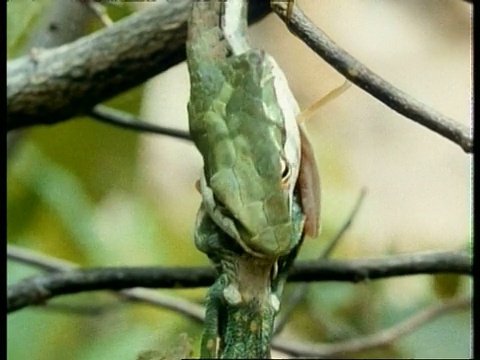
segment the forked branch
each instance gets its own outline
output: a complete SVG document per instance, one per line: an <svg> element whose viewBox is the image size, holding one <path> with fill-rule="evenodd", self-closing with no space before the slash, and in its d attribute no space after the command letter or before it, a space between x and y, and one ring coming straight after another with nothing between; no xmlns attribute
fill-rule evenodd
<svg viewBox="0 0 480 360"><path fill-rule="evenodd" d="M115 268L82 269L44 275L22 281L7 288L7 313L32 305L41 304L54 297L81 292L103 290L120 290L137 287L156 288L190 288L211 286L216 276L214 269L209 267L182 267L172 268L150 267L140 268L119 267ZM393 256L375 259L349 260L331 260L300 262L293 269L289 277L289 281L303 282L324 281L339 281L356 282L400 276L422 274L453 273L465 275L472 275L471 257L464 253L450 252L430 252Z"/></svg>
<svg viewBox="0 0 480 360"><path fill-rule="evenodd" d="M340 342L328 344L316 344L282 339L273 341L272 348L293 356L311 356L328 358L348 355L355 352L362 351L391 344L399 338L414 331L425 324L439 317L455 311L464 310L471 307L471 299L458 298L429 307L398 324L369 335ZM122 298L147 303L151 305L169 309L182 314L197 322L203 322L205 311L203 307L187 300L172 297L145 289L127 289L118 293ZM69 262L24 249L13 246L8 246L6 256L10 259L51 272L62 271L68 271L75 269L76 265ZM30 288L30 303L24 306L36 304L44 300L35 298L36 289ZM10 287L8 294L8 307L15 296L14 292L10 292ZM14 311L10 307L6 311ZM455 267L454 271L459 270Z"/></svg>
<svg viewBox="0 0 480 360"><path fill-rule="evenodd" d="M140 12L82 39L58 48L40 51L35 58L26 56L7 62L7 130L42 124L53 124L90 111L95 105L138 85L184 60L185 56L186 21L191 0L178 0L155 6L148 11ZM298 8L294 8L289 24L290 29L320 56L352 82L394 110L461 146L466 153L473 153L473 138L468 128L420 102L401 91L374 73L333 42L328 36L311 22ZM250 21L257 21L269 13L268 1L251 1ZM284 20L285 2L279 1L272 7Z"/></svg>

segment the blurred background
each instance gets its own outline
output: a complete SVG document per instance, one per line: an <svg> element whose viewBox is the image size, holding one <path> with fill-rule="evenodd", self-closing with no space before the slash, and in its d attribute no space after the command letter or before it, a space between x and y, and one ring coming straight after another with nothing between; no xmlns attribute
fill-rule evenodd
<svg viewBox="0 0 480 360"><path fill-rule="evenodd" d="M157 135L141 134L108 126L87 118L76 118L54 126L29 128L10 141L7 162L7 242L85 266L189 266L209 264L205 256L194 248L192 233L200 196L193 186L203 168L201 158L191 143ZM451 142L396 113L354 86L318 111L305 125L315 149L322 181L322 233L318 239L307 239L299 258L314 259L346 220L363 187L368 192L358 216L331 257L349 259L434 250L471 250L471 157ZM334 0L297 0L299 7L340 46L395 86L459 122L471 126L472 80L471 46L472 6L461 0ZM142 304L123 302L105 291L54 298L46 307L28 308L7 316L7 358L12 359L135 359L141 351L173 346L182 332L192 339L196 357L202 327L180 314ZM472 292L469 278L454 276L415 276L361 284L323 283L312 285L281 337L321 343L349 339L392 326L431 304ZM344 78L290 33L276 15L270 15L250 29L252 43L273 55L284 71L303 110L344 82ZM12 0L7 3L7 56L15 59L36 43L46 47L58 45L51 39L39 38L48 19L59 16L71 27L67 41L102 27L101 22L79 3L49 0L33 1ZM389 346L348 356L362 358L469 358L471 354L471 313L458 311L435 320ZM188 73L183 63L111 101L107 104L136 115L151 123L187 130ZM148 6L141 2L106 2L107 12L114 21ZM7 260L7 283L13 284L40 271ZM203 304L205 289L159 291ZM296 285L289 285L284 293L286 298Z"/></svg>

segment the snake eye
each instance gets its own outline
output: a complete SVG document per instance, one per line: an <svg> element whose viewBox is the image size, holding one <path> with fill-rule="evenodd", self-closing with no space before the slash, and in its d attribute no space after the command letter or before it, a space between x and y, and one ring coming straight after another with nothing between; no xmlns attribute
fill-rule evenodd
<svg viewBox="0 0 480 360"><path fill-rule="evenodd" d="M281 166L281 182L282 186L284 186L288 185L288 183L291 173L291 169L289 165L284 158L281 158L280 162Z"/></svg>

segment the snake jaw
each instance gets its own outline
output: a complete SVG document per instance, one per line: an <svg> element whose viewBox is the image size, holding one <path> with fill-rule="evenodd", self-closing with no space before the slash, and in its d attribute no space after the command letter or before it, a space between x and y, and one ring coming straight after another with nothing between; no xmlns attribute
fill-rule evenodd
<svg viewBox="0 0 480 360"><path fill-rule="evenodd" d="M207 102L201 99L200 88L193 88L189 108L191 131L196 144L204 158L204 175L199 183L206 210L216 224L248 253L261 258L276 258L289 252L299 238L297 228L292 225L294 194L300 167L300 137L296 118L299 108L289 88L287 80L274 59L263 51L251 50L218 64L224 81L218 80L214 98ZM209 93L212 89L206 85L205 91Z"/></svg>
<svg viewBox="0 0 480 360"><path fill-rule="evenodd" d="M292 200L294 191L299 173L301 153L300 148L300 134L296 118L300 112L299 106L289 87L287 79L277 63L271 56L266 57L270 63L273 79L273 84L279 107L284 121L285 137L285 141L283 145L283 154L284 160L290 172L289 181L287 182L288 188L289 204L290 214L292 210Z"/></svg>

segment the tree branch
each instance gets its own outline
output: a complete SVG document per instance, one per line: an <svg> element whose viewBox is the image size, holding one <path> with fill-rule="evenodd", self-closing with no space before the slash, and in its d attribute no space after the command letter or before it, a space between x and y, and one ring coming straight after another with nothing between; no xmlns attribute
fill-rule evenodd
<svg viewBox="0 0 480 360"><path fill-rule="evenodd" d="M400 323L389 328L370 335L332 344L309 344L286 339L274 340L271 346L278 350L294 356L322 358L335 358L348 356L350 354L390 344L399 338L414 331L421 326L441 316L452 312L471 308L471 299L460 298L448 301L444 303L432 306Z"/></svg>
<svg viewBox="0 0 480 360"><path fill-rule="evenodd" d="M181 45L185 42L186 23L189 1L183 0L165 6L155 6L149 11L136 13L110 27L103 29L69 44L49 50L43 50L34 58L25 56L7 63L7 128L11 129L34 124L50 124L75 116L98 103L137 85L184 59L184 49Z"/></svg>
<svg viewBox="0 0 480 360"><path fill-rule="evenodd" d="M150 305L167 309L180 313L189 318L197 322L203 322L204 318L205 310L203 306L197 304L182 298L170 296L167 294L163 294L156 291L142 288L136 288L119 291L114 293L123 299L145 303ZM12 260L50 272L63 272L75 270L79 265L70 262L49 256L30 250L25 249L12 245L7 245L7 255L8 259Z"/></svg>
<svg viewBox="0 0 480 360"><path fill-rule="evenodd" d="M13 245L7 245L7 259L26 265L38 268L44 271L51 272L64 271L68 271L79 267L77 264L61 259L43 254L38 252Z"/></svg>
<svg viewBox="0 0 480 360"><path fill-rule="evenodd" d="M296 356L334 357L343 356L352 353L386 345L392 343L400 337L413 331L428 322L453 311L465 309L471 306L471 301L467 299L455 299L444 303L433 306L392 327L364 337L331 344L311 344L295 341L290 341L283 339L273 341L272 348ZM145 302L152 305L170 309L178 312L197 322L204 322L205 311L202 306L180 298L164 296L147 289L129 289L121 292L125 297ZM49 271L64 271L75 267L72 263L11 245L7 246L7 258ZM15 310L7 307L7 312Z"/></svg>
<svg viewBox="0 0 480 360"><path fill-rule="evenodd" d="M92 0L87 0L87 2L83 4L97 17L104 26L108 27L113 25L113 22L109 16L105 6L100 3L92 2Z"/></svg>
<svg viewBox="0 0 480 360"><path fill-rule="evenodd" d="M141 83L185 59L186 21L191 0L177 0L130 16L107 28L65 46L50 50L45 50L34 58L27 56L7 62L7 130L38 124L52 124L86 112L95 105ZM364 66L344 50L339 47L308 19L299 8L295 7L288 23L291 31L298 36L313 50L348 79L394 110L461 146L468 153L473 152L473 139L468 128L430 108L399 90ZM257 21L269 12L268 0L252 1L249 8L251 21ZM273 2L273 9L285 20L285 2Z"/></svg>
<svg viewBox="0 0 480 360"><path fill-rule="evenodd" d="M473 139L469 129L463 125L420 102L397 88L373 72L340 47L319 28L296 6L288 20L286 16L286 2L280 1L272 4L272 8L287 24L292 33L296 35L308 46L322 58L344 76L359 87L395 111L456 143L467 153L473 153Z"/></svg>
<svg viewBox="0 0 480 360"><path fill-rule="evenodd" d="M472 275L472 265L470 256L464 252L420 252L412 254L398 255L373 259L341 260L317 260L301 262L292 270L288 281L297 282L340 281L352 282L355 283L392 277L425 274L448 273L454 273L466 275Z"/></svg>
<svg viewBox="0 0 480 360"><path fill-rule="evenodd" d="M95 105L138 85L184 60L187 23L191 0L175 0L153 6L146 11L138 12L110 26L69 44L53 49L40 51L35 57L25 56L7 62L7 130L39 124L52 124L86 112ZM252 22L260 19L270 12L267 0L259 1L252 1L249 14Z"/></svg>
<svg viewBox="0 0 480 360"><path fill-rule="evenodd" d="M216 276L214 269L209 267L145 268L137 268L119 267L115 268L85 269L47 275L25 280L8 287L7 294L7 311L11 312L30 305L43 303L47 300L57 296L87 291L104 290L118 290L135 287L160 288L187 288L211 286ZM420 274L453 273L472 275L471 258L466 253L444 252L429 252L375 259L351 260L328 260L303 262L296 265L289 277L289 281L311 282L316 281L340 281L357 282L399 276Z"/></svg>
<svg viewBox="0 0 480 360"><path fill-rule="evenodd" d="M35 53L38 48L52 48L75 40L82 36L86 33L87 26L92 16L83 2L75 1L54 1L52 5L45 14L33 30L33 35L22 51L23 55L28 52ZM19 143L21 143L22 135L22 130L12 131L7 134L7 156L11 156Z"/></svg>
<svg viewBox="0 0 480 360"><path fill-rule="evenodd" d="M191 141L191 138L189 132L180 130L167 128L145 122L127 113L102 105L97 105L92 110L87 113L88 116L108 124L127 129L132 129L136 131L169 136L184 140Z"/></svg>

